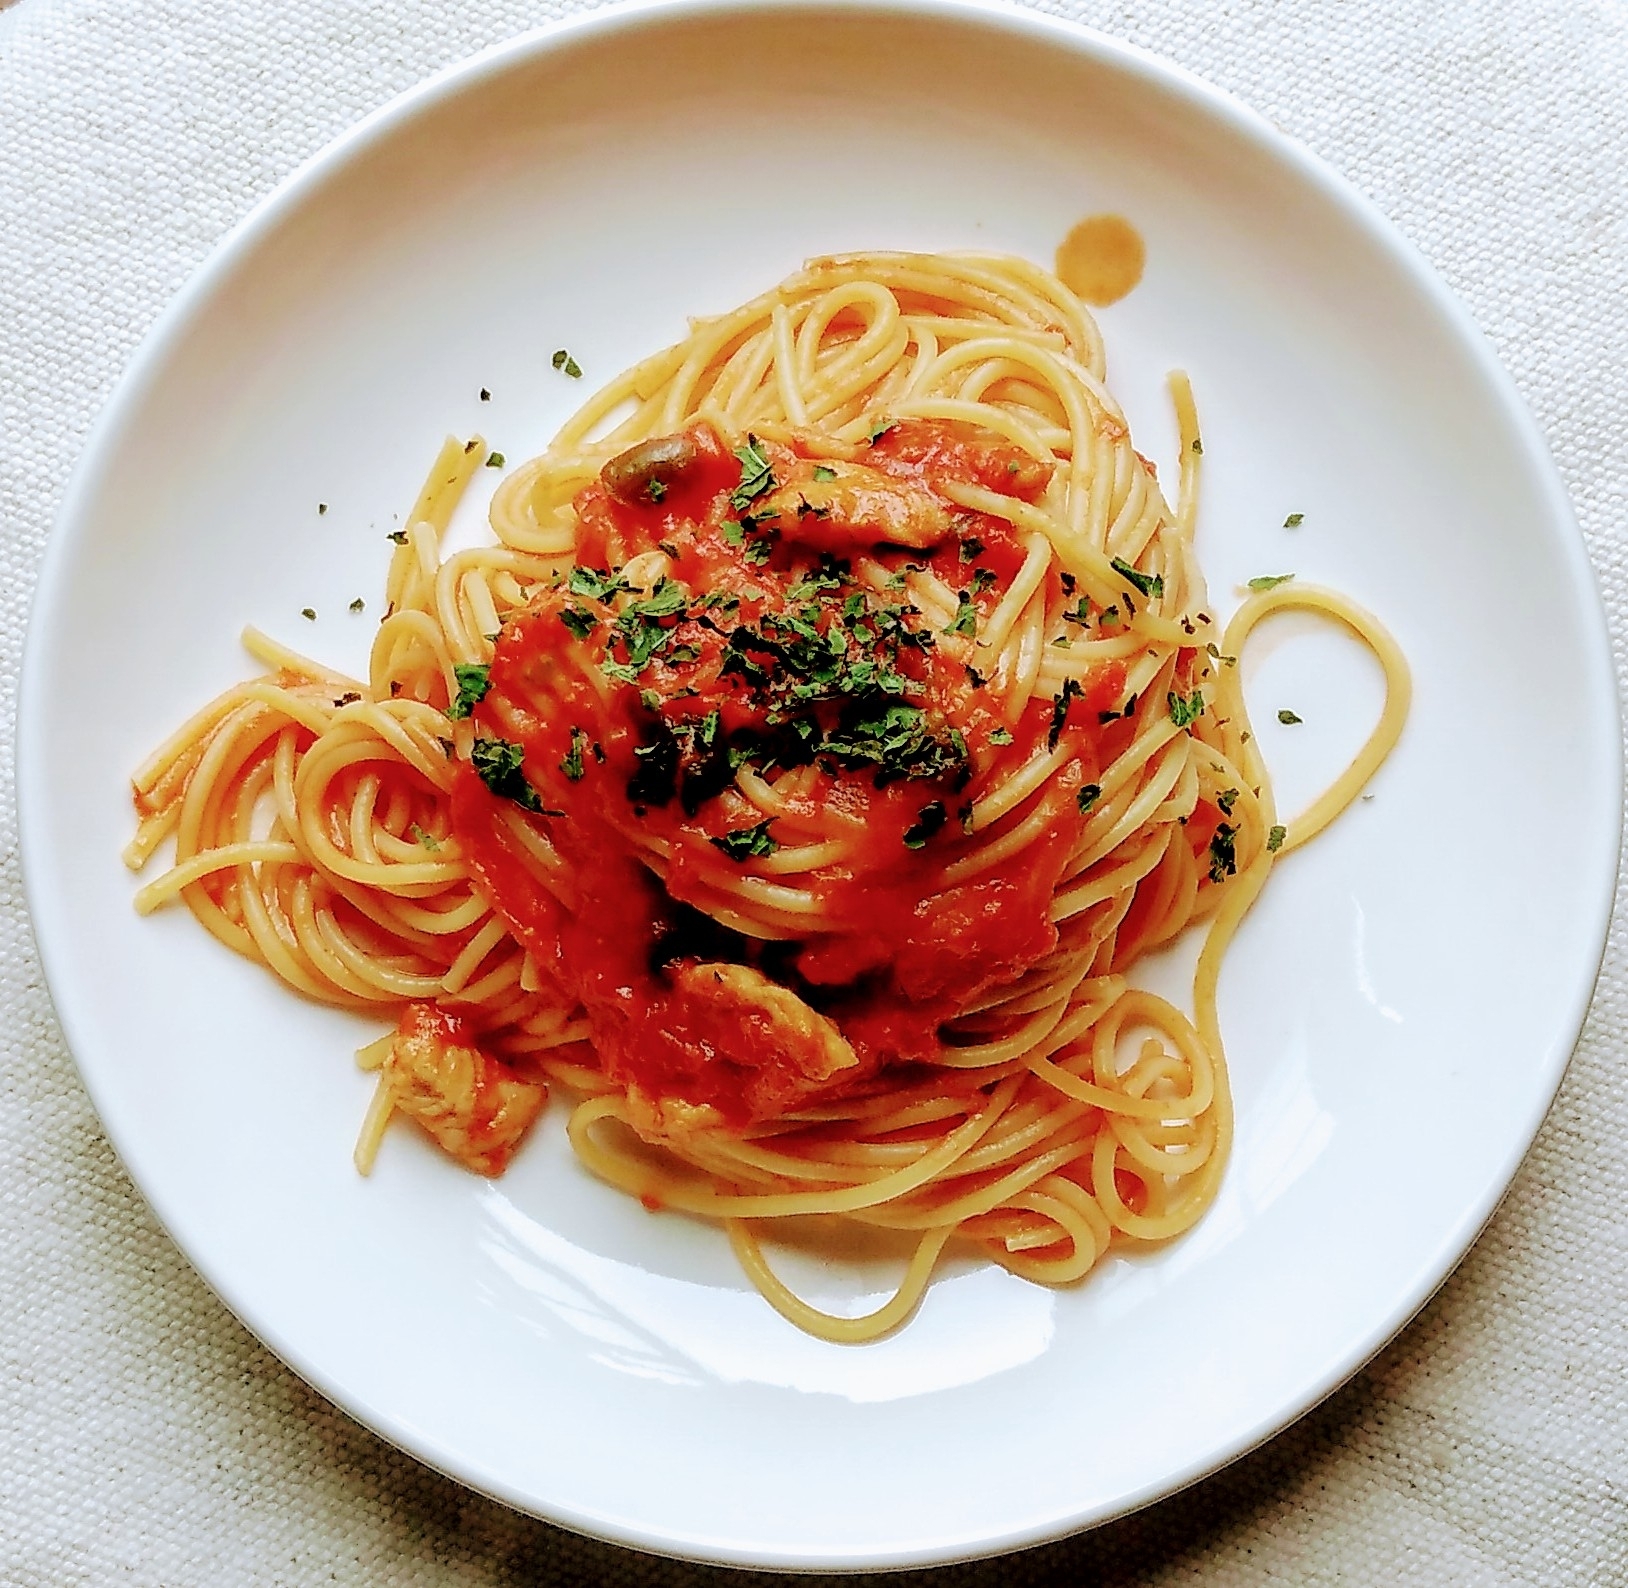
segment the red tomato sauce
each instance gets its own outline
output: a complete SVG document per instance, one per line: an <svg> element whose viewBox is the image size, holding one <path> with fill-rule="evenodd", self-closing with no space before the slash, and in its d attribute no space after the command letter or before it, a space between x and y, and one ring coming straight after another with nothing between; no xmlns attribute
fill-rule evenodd
<svg viewBox="0 0 1628 1588"><path fill-rule="evenodd" d="M955 885L943 873L969 847L961 816L1001 767L1018 767L1052 732L1053 702L1031 702L1010 733L990 692L944 644L903 592L903 569L931 568L985 624L1024 561L1024 549L1004 520L949 507L955 529L937 544L907 549L854 545L896 578L899 592L876 591L795 541L795 524L755 524L743 481L752 468L702 425L687 432L694 454L641 495L596 482L578 496L577 574L504 626L475 723L478 738L519 748L519 782L460 763L453 793L453 831L483 888L547 977L586 1009L606 1075L647 1098L708 1106L735 1128L869 1082L881 1069L932 1055L939 1027L985 988L1012 981L1056 946L1051 897L1081 830L1077 791L1098 778L1131 726L1097 720L1122 702L1124 666L1102 666L1072 703L1060 732L1072 755L1044 793L1051 817L1043 836L1014 857ZM879 436L856 466L931 491L953 480L1032 497L1044 489L1050 469L995 435L937 422L905 421ZM770 823L736 790L727 755L800 733L824 733L823 745L862 741L890 704L900 708L919 759L910 776L825 753L807 759L806 788ZM835 1025L858 1061L832 1075L810 1078L808 1044L783 1020L675 988L674 971L693 964L749 965ZM812 896L806 932L781 924L774 940L732 930L712 917L749 877ZM895 695L863 695L871 715L854 728L847 696L798 704L799 681L842 645L846 679L865 679L867 663L892 674ZM762 865L775 843L794 848L837 836L848 841L841 861L780 875ZM758 448L777 480L824 480L834 468L798 444ZM655 551L665 558L665 583L596 596L631 559ZM545 837L559 858L546 872L513 830L516 822ZM770 849L741 850L761 825Z"/></svg>

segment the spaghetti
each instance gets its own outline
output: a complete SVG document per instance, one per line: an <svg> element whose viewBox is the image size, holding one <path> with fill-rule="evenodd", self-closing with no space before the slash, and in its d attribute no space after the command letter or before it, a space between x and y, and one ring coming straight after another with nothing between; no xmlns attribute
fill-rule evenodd
<svg viewBox="0 0 1628 1588"><path fill-rule="evenodd" d="M1274 862L1338 815L1396 741L1408 707L1406 663L1376 621L1339 595L1293 583L1253 594L1221 633L1192 553L1201 442L1186 380L1172 378L1181 439L1180 490L1170 507L1106 386L1100 334L1075 298L1046 272L1009 258L875 254L824 259L617 378L499 487L490 512L495 544L445 554L442 534L485 446L449 441L400 535L366 680L349 680L248 631L265 676L229 690L179 729L134 776L139 829L125 857L137 869L172 835L176 864L135 896L144 913L179 897L212 933L310 997L397 1020L360 1058L380 1079L357 1152L364 1173L392 1116L404 1112L477 1173L500 1173L556 1083L575 1096L568 1136L585 1166L647 1204L720 1219L749 1277L784 1317L832 1341L873 1339L908 1316L952 1237L1042 1284L1076 1281L1116 1242L1163 1241L1192 1226L1216 1194L1232 1131L1215 996L1221 953ZM1235 656L1254 624L1287 607L1327 614L1372 647L1388 680L1384 715L1352 767L1307 813L1280 826L1240 693ZM865 1318L832 1317L792 1294L766 1262L759 1236L776 1221L812 1213L910 1233L917 1245L897 1295ZM1213 923L1198 965L1193 1020L1126 980L1133 963L1202 917Z"/></svg>

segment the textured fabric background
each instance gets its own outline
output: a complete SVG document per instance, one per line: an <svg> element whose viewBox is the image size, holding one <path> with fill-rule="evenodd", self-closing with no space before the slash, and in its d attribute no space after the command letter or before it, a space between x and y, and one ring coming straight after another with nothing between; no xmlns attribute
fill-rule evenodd
<svg viewBox="0 0 1628 1588"><path fill-rule="evenodd" d="M282 1368L218 1305L156 1225L107 1146L58 1035L29 934L19 884L8 725L0 772L0 1583L26 1588L81 1584L533 1583L702 1584L725 1574L637 1556L563 1534L463 1491L363 1432ZM1622 1057L1628 982L1619 921L1591 1019L1555 1110L1502 1210L1462 1268L1410 1329L1349 1387L1264 1449L1188 1493L1097 1533L1016 1557L922 1575L933 1584L1628 1584L1628 1283L1622 1268L1628 1101ZM157 312L232 222L306 154L428 71L560 12L539 0L20 0L0 6L0 687L9 726L21 640L40 550L88 425ZM1620 0L1080 0L1052 8L1160 51L1233 90L1325 156L1394 217L1470 305L1537 413L1574 495L1612 613L1620 667L1628 608L1624 526L1628 416L1628 11Z"/></svg>

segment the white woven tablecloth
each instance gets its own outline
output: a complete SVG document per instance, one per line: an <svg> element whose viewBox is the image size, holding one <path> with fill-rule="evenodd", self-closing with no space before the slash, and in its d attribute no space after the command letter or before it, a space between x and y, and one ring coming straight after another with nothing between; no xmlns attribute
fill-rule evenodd
<svg viewBox="0 0 1628 1588"><path fill-rule="evenodd" d="M37 566L62 487L92 420L151 321L224 231L306 154L429 71L561 12L543 0L34 0L0 1L0 676L7 722L0 763L0 1584L44 1588L69 1584L554 1583L681 1584L723 1576L578 1540L468 1493L365 1433L291 1375L234 1322L158 1228L104 1140L55 1025L26 921L18 869L10 733L18 660ZM1349 1387L1263 1450L1188 1493L1097 1533L1020 1556L925 1575L934 1583L1628 1584L1628 1278L1620 1269L1628 1116L1623 1057L1628 967L1618 933L1560 1100L1502 1210L1462 1268L1415 1324ZM1628 448L1628 5L1616 0L1081 0L1051 8L1162 52L1239 94L1353 178L1423 249L1483 325L1544 427L1578 508L1607 595L1620 665L1628 615L1624 522Z"/></svg>

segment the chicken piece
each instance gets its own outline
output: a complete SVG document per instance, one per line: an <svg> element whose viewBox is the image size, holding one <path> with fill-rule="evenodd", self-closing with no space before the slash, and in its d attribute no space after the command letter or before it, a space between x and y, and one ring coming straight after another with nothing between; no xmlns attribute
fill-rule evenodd
<svg viewBox="0 0 1628 1588"><path fill-rule="evenodd" d="M396 1109L414 1119L448 1155L478 1174L494 1177L503 1173L519 1143L540 1114L548 1097L545 1084L521 1079L507 1064L483 1052L468 1036L458 1021L430 1003L411 1003L403 1012L395 1039L383 1068Z"/></svg>
<svg viewBox="0 0 1628 1588"><path fill-rule="evenodd" d="M753 967L719 963L696 963L678 969L673 976L674 989L691 1010L726 1019L741 1033L740 1048L758 1055L764 1065L783 1060L807 1081L825 1082L839 1071L858 1066L858 1056L832 1020L814 1010L796 993L773 982Z"/></svg>
<svg viewBox="0 0 1628 1588"><path fill-rule="evenodd" d="M784 540L839 554L881 543L926 550L953 536L956 527L949 508L926 486L914 480L894 477L866 465L835 460L814 463L800 458L772 490L753 504L753 516L777 515L771 520Z"/></svg>

